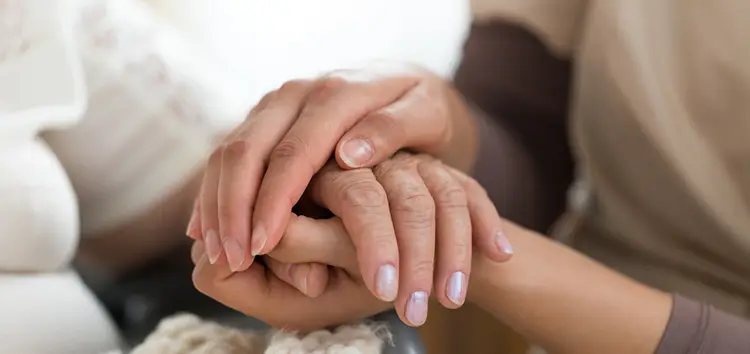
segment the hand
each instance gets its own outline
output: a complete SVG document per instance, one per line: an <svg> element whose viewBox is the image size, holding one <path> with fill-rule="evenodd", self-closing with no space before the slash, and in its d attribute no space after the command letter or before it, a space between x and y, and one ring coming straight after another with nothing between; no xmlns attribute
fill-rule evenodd
<svg viewBox="0 0 750 354"><path fill-rule="evenodd" d="M292 81L265 96L242 123L210 157L200 193L199 213L194 213L188 232L194 238L204 238L210 262L216 262L224 253L232 270L241 271L249 267L255 255L266 254L274 248L280 239L292 207L296 204L313 176L335 151L336 161L344 168L372 167L404 147L431 154L462 170L470 169L475 148L474 125L458 95L444 80L428 72L412 66L381 64L364 70L337 71L314 81ZM368 238L367 230L356 230L354 236L360 239ZM393 231L383 230L388 238L395 238Z"/></svg>
<svg viewBox="0 0 750 354"><path fill-rule="evenodd" d="M329 163L311 183L309 194L314 201L342 217L344 226L349 232L356 247L360 265L364 283L380 298L391 302L394 298L397 311L404 322L415 327L425 322L427 313L427 300L434 286L437 298L445 307L458 308L465 300L471 268L472 230L474 235L474 243L491 259L503 261L509 258L509 245L500 230L500 220L494 207L478 183L428 156L400 153L372 170L364 169L345 171ZM274 260L266 258L267 262L279 279L286 280L308 296L319 296L325 286L326 278L317 274L318 264L273 267ZM389 239L383 230L396 230L397 239ZM370 237L358 239L353 231L362 230ZM437 248L437 271L433 272ZM383 258L397 261L381 263ZM285 236L281 242L292 242ZM398 268L399 255L402 263Z"/></svg>
<svg viewBox="0 0 750 354"><path fill-rule="evenodd" d="M275 328L309 331L365 318L389 309L392 305L374 298L363 284L357 267L354 247L339 218L318 220L292 215L283 239L271 254L264 257L263 262L255 262L246 270L234 273L227 267L225 258L219 259L215 264L211 264L205 251L204 241L196 240L190 255L196 265L193 274L193 282L198 290L229 307L263 321ZM305 289L316 296L311 297L299 292L298 288Z"/></svg>

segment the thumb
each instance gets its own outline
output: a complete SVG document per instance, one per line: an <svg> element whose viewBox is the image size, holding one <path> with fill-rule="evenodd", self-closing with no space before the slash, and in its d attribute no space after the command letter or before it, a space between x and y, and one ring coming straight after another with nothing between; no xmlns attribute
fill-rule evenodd
<svg viewBox="0 0 750 354"><path fill-rule="evenodd" d="M399 99L391 104L367 115L356 124L340 139L335 151L336 161L342 169L349 169L375 166L384 161L399 150L405 148L411 148L421 152L433 154L441 150L442 146L447 140L450 130L450 122L447 108L443 108L446 102L441 101L440 96L432 86L423 83L414 87Z"/></svg>
<svg viewBox="0 0 750 354"><path fill-rule="evenodd" d="M352 274L359 274L357 263L356 249L340 218L334 217L327 219L314 219L303 216L292 215L280 242L268 256L278 261L291 264L302 263L320 263L341 268Z"/></svg>

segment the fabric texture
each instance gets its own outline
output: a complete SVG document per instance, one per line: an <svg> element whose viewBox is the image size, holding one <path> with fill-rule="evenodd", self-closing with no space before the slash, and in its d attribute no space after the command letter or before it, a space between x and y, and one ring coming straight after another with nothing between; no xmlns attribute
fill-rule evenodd
<svg viewBox="0 0 750 354"><path fill-rule="evenodd" d="M89 0L68 1L69 9L74 15L74 46L80 59L87 91L87 108L79 123L69 129L48 131L45 136L71 178L78 197L82 216L82 231L85 235L105 231L122 224L149 210L162 199L178 188L201 168L204 160L216 140L234 124L242 120L253 104L248 91L239 80L222 72L208 54L202 52L179 32L157 16L147 4L141 1Z"/></svg>
<svg viewBox="0 0 750 354"><path fill-rule="evenodd" d="M586 1L513 1L474 1L485 6L473 9L485 22L498 17L527 27L561 55L569 55L574 62L573 92L571 97L570 134L580 173L576 206L571 211L579 222L567 229L570 235L558 235L589 256L649 285L710 303L719 310L678 297L659 353L734 353L746 350L750 329L750 306L750 167L750 146L746 137L750 129L750 47L745 34L750 33L750 3L740 0L670 2L642 0Z"/></svg>
<svg viewBox="0 0 750 354"><path fill-rule="evenodd" d="M573 55L576 49L585 19L586 9L590 0L564 0L560 1L550 0L470 0L473 17L477 23L481 24L499 18L516 23L531 31L544 40L554 52L563 57L569 57Z"/></svg>
<svg viewBox="0 0 750 354"><path fill-rule="evenodd" d="M379 354L388 339L388 333L385 328L376 324L370 325L363 324L342 326L332 331L322 330L303 335L281 331L273 331L265 334L238 330L211 322L204 321L193 315L181 314L163 320L155 331L129 354L194 354L203 353L226 354L292 354Z"/></svg>
<svg viewBox="0 0 750 354"><path fill-rule="evenodd" d="M474 25L464 47L464 58L455 75L454 84L464 97L476 105L474 112L479 134L478 161L489 161L476 165L473 175L486 189L501 215L516 223L545 234L566 208L566 191L573 178L573 163L567 133L567 116L571 66L569 61L553 57L547 46L532 33L508 21L494 21Z"/></svg>
<svg viewBox="0 0 750 354"><path fill-rule="evenodd" d="M750 31L750 3L740 0L726 0L711 2L656 2L645 0L587 1L568 0L526 1L503 0L475 8L475 13L485 11L483 18L505 18L530 28L552 47L568 48L574 63L573 91L571 96L570 127L571 140L580 172L580 181L588 202L575 212L581 215L580 222L569 237L573 246L617 270L655 287L708 301L722 309L745 316L750 315L750 228L750 148L746 137L750 124L750 44L745 37Z"/></svg>
<svg viewBox="0 0 750 354"><path fill-rule="evenodd" d="M442 0L431 5L435 13L422 17L423 0L409 0L394 8L395 0L375 3L355 3L339 0L310 3L288 0L269 2L186 0L63 0L59 5L72 21L64 29L71 34L68 46L75 52L80 70L76 78L83 82L82 103L86 108L73 126L49 127L44 136L66 169L79 199L83 235L103 234L153 210L164 199L176 191L202 168L208 154L220 138L243 120L250 109L262 95L291 79L312 78L331 70L358 66L374 59L414 61L448 77L460 58L460 45L468 26L469 6L460 0ZM368 23L390 22L394 23L374 33ZM436 31L443 37L439 44L423 40ZM53 55L45 59L54 63ZM321 25L335 22L336 26Z"/></svg>
<svg viewBox="0 0 750 354"><path fill-rule="evenodd" d="M750 321L745 320L717 309L707 303L694 301L676 294L674 300L673 309L667 329L657 350L656 354L699 354L703 353L720 354L742 353L750 350Z"/></svg>

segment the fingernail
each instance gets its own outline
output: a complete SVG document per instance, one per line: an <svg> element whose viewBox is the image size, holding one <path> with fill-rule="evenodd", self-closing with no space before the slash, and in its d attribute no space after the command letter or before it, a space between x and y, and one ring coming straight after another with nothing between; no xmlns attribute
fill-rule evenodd
<svg viewBox="0 0 750 354"><path fill-rule="evenodd" d="M410 297L409 301L406 308L406 317L409 322L414 326L418 326L422 325L426 321L428 308L428 296L426 292L422 291L418 291L413 293Z"/></svg>
<svg viewBox="0 0 750 354"><path fill-rule="evenodd" d="M348 141L342 146L341 157L344 163L350 167L358 167L367 163L373 157L374 151L373 147L367 141L360 139L353 139Z"/></svg>
<svg viewBox="0 0 750 354"><path fill-rule="evenodd" d="M234 272L238 271L242 266L245 260L245 250L241 246L237 240L233 238L227 238L224 242L224 251L226 255L228 264L231 271Z"/></svg>
<svg viewBox="0 0 750 354"><path fill-rule="evenodd" d="M217 233L213 230L208 230L205 235L205 248L211 264L215 264L219 257L222 251L222 247L219 239Z"/></svg>
<svg viewBox="0 0 750 354"><path fill-rule="evenodd" d="M252 237L251 248L251 255L255 256L259 255L263 248L266 242L267 238L267 234L264 228L260 226L256 226L253 230L251 237Z"/></svg>
<svg viewBox="0 0 750 354"><path fill-rule="evenodd" d="M504 253L508 255L512 255L513 254L513 250L511 245L507 237L504 232L500 231L498 231L495 235L495 242L500 252Z"/></svg>
<svg viewBox="0 0 750 354"><path fill-rule="evenodd" d="M380 267L376 277L376 290L380 299L389 302L394 301L397 295L397 289L396 270L394 266L389 264L387 264Z"/></svg>
<svg viewBox="0 0 750 354"><path fill-rule="evenodd" d="M194 239L198 239L198 234L196 229L195 228L196 221L197 217L197 213L193 213L190 218L187 228L186 233L186 235Z"/></svg>
<svg viewBox="0 0 750 354"><path fill-rule="evenodd" d="M310 272L310 265L303 264L301 265L292 265L290 272L292 275L292 279L294 282L296 287L306 295L308 294L308 290L307 279Z"/></svg>
<svg viewBox="0 0 750 354"><path fill-rule="evenodd" d="M446 295L451 301L457 305L463 305L465 298L465 281L466 277L464 273L460 272L455 272L449 277Z"/></svg>

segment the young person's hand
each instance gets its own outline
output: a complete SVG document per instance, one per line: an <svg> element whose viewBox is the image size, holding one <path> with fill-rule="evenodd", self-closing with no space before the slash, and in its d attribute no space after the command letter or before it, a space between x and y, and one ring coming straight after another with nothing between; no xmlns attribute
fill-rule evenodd
<svg viewBox="0 0 750 354"><path fill-rule="evenodd" d="M365 318L389 309L393 305L375 298L364 284L358 270L354 246L339 218L317 220L291 214L284 238L270 255L263 257L263 261L256 261L244 271L232 272L227 265L224 256L211 265L206 253L204 241L195 241L192 252L192 258L195 263L193 281L197 289L208 296L246 315L260 320L275 328L282 328L292 330L310 331ZM306 290L307 294L301 293L300 288Z"/></svg>
<svg viewBox="0 0 750 354"><path fill-rule="evenodd" d="M341 286L339 273L328 274L325 264L341 268L356 281L356 288L363 287L386 303L395 300L395 308L404 322L417 327L426 321L428 299L432 294L447 308L457 308L464 303L471 271L472 245L476 247L490 259L501 261L510 258L510 247L501 231L501 221L492 203L476 182L429 156L399 153L373 169L342 170L334 164L326 165L311 182L306 198L339 217L318 222L329 227L329 233L347 234L349 247L331 246L330 250L322 251L311 249L306 259L290 259L283 256L284 249L303 242L311 243L330 236L321 234L321 227L304 217L294 218L280 244L284 246L262 259L276 279L292 285L309 298L325 296L334 287ZM211 290L196 282L196 287L214 297ZM220 258L212 268L222 268L226 258ZM319 254L338 256L336 260L315 257ZM299 241L298 232L307 233L305 241ZM246 272L257 271L260 265L252 265ZM356 249L356 257L349 256Z"/></svg>
<svg viewBox="0 0 750 354"><path fill-rule="evenodd" d="M215 262L224 255L233 271L245 270L252 262L254 256L269 253L280 240L292 208L299 200L313 175L334 155L339 165L347 169L375 166L403 147L430 154L463 172L471 168L476 148L474 125L460 97L445 80L422 69L408 65L380 63L366 69L333 72L314 81L292 81L265 96L236 130L228 136L210 157L204 179L197 213L193 215L188 234L204 240L210 261ZM370 236L365 229L354 231L354 237L363 239ZM392 261L397 263L397 259L381 259L381 263ZM388 238L395 238L393 231L388 231Z"/></svg>

